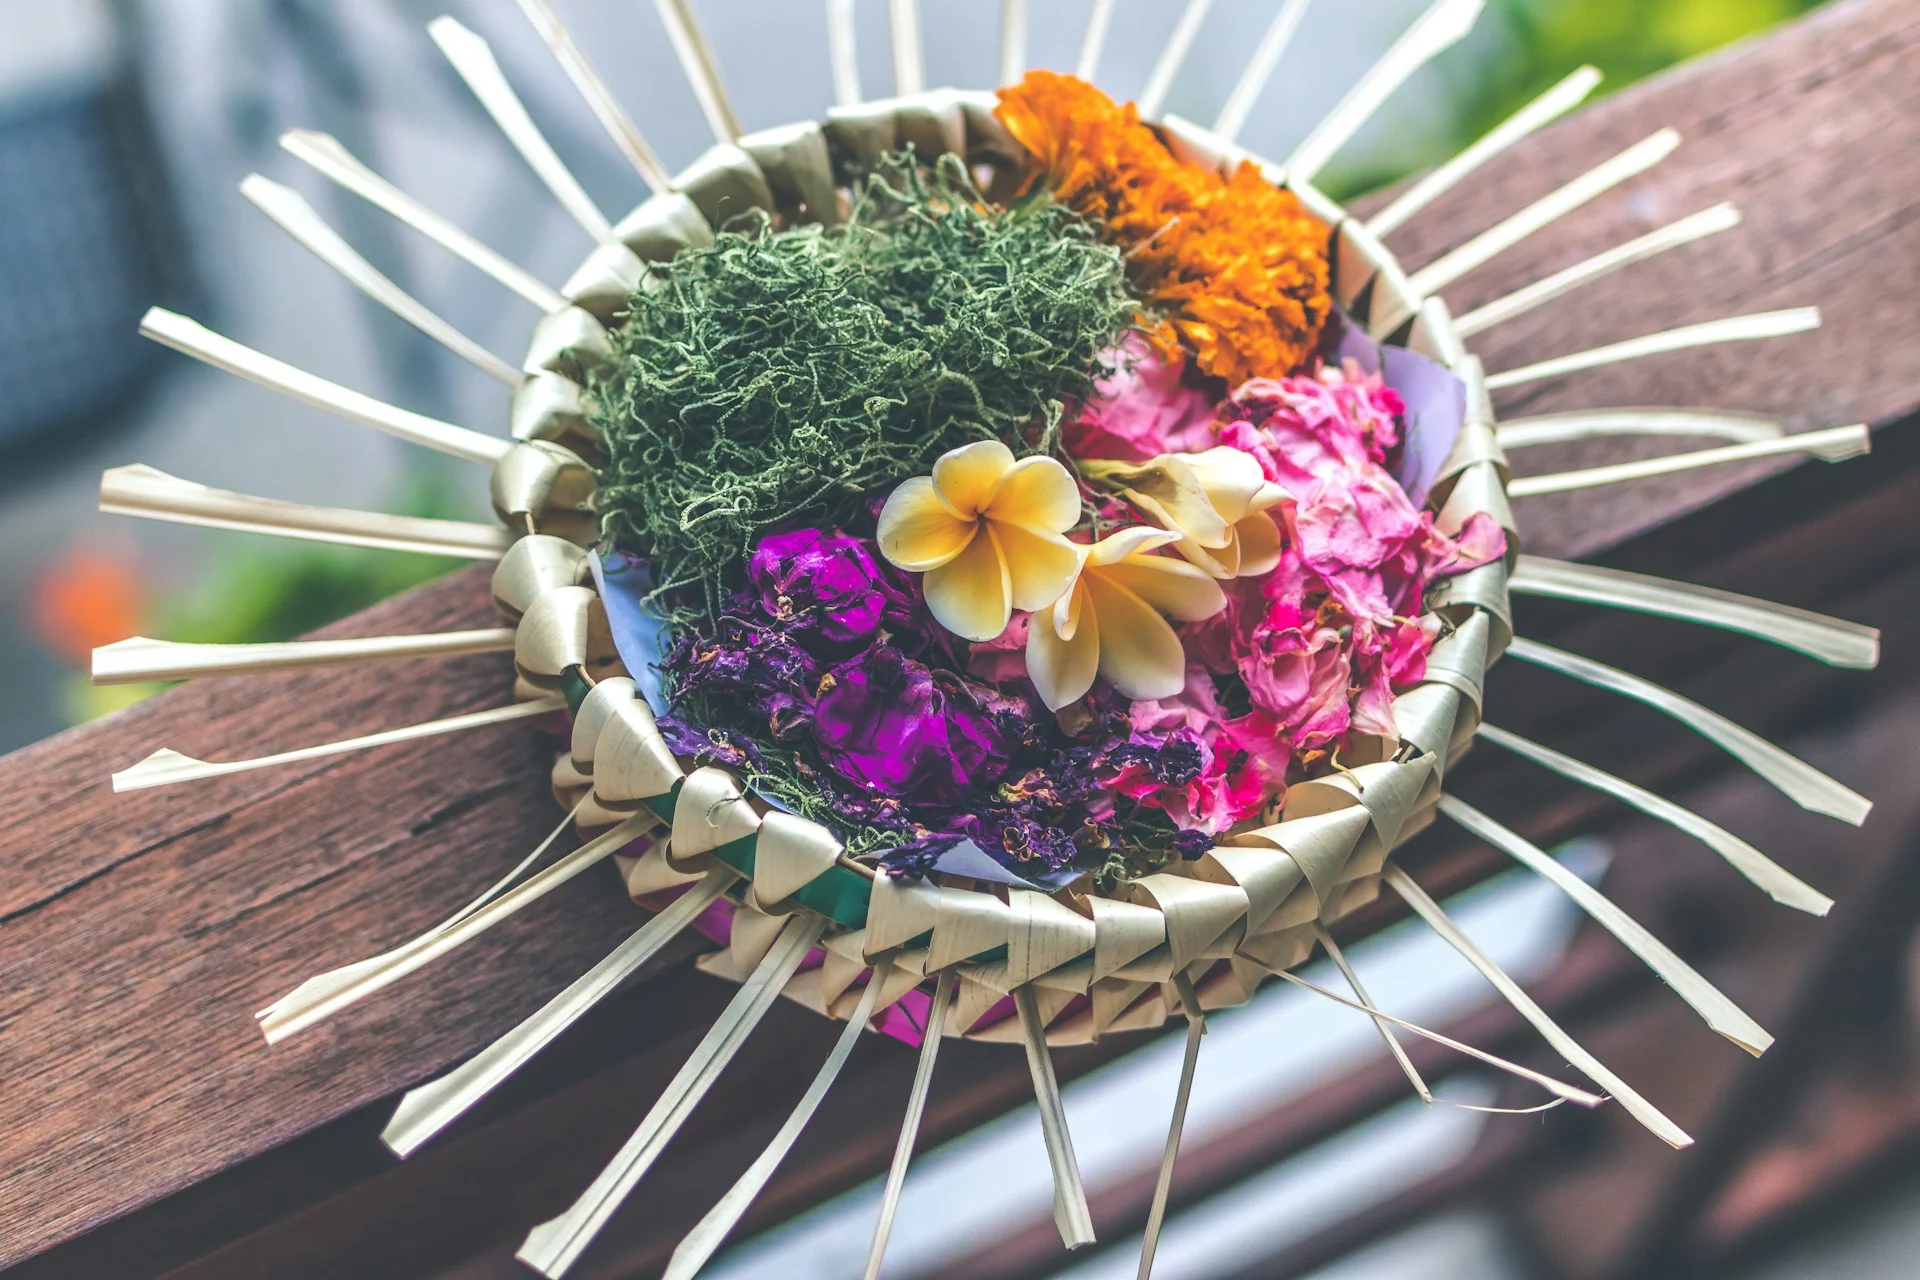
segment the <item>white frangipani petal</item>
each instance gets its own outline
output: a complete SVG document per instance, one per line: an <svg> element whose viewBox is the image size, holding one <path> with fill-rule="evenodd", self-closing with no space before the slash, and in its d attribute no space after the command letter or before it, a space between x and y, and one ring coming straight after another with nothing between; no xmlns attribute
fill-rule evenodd
<svg viewBox="0 0 1920 1280"><path fill-rule="evenodd" d="M1083 466L1092 480L1117 492L1145 517L1178 535L1175 548L1184 558L1212 577L1222 580L1268 572L1278 563L1277 531L1263 513L1287 497L1283 489L1266 478L1257 459L1245 451L1224 445L1203 451L1163 454L1143 464L1096 463ZM1240 546L1243 525L1254 549L1250 555Z"/></svg>
<svg viewBox="0 0 1920 1280"><path fill-rule="evenodd" d="M1063 639L1071 640L1077 634L1079 626L1086 613L1086 594L1080 588L1077 574L1075 581L1047 612L1038 625L1045 625L1047 618L1051 619L1052 628Z"/></svg>
<svg viewBox="0 0 1920 1280"><path fill-rule="evenodd" d="M994 521L988 525L998 537L1009 570L1013 608L1024 610L1044 609L1065 595L1079 570L1081 561L1080 549L1061 535L1037 530L1021 524Z"/></svg>
<svg viewBox="0 0 1920 1280"><path fill-rule="evenodd" d="M930 477L916 477L903 482L891 493L878 516L877 539L882 555L899 568L912 572L926 572L950 561L966 549L976 530L976 523L955 517L940 500Z"/></svg>
<svg viewBox="0 0 1920 1280"><path fill-rule="evenodd" d="M1186 463L1198 480L1209 501L1222 519L1231 524L1277 503L1285 496L1284 490L1266 479L1257 459L1243 450L1223 445L1202 452L1170 455Z"/></svg>
<svg viewBox="0 0 1920 1280"><path fill-rule="evenodd" d="M1173 543L1179 537L1176 532L1142 526L1132 526L1117 531L1087 549L1087 562L1089 566L1106 566L1114 564L1130 556L1141 555L1159 547Z"/></svg>
<svg viewBox="0 0 1920 1280"><path fill-rule="evenodd" d="M985 514L1007 472L1015 466L1014 456L1006 445L996 440L974 442L943 454L933 465L931 483L955 515L964 519L973 519Z"/></svg>
<svg viewBox="0 0 1920 1280"><path fill-rule="evenodd" d="M1188 563L1162 556L1133 556L1097 572L1100 580L1121 587L1155 609L1187 622L1203 620L1221 611L1226 603L1224 592L1216 580Z"/></svg>
<svg viewBox="0 0 1920 1280"><path fill-rule="evenodd" d="M1099 630L1099 673L1123 695L1136 700L1170 697L1180 692L1185 682L1185 652L1169 623L1149 604L1113 580L1112 574L1096 571L1086 576L1085 585Z"/></svg>
<svg viewBox="0 0 1920 1280"><path fill-rule="evenodd" d="M1093 480L1119 493L1151 520L1207 548L1223 547L1230 536L1230 521L1222 516L1188 459L1194 455L1162 454L1143 465L1093 462L1081 463L1083 471Z"/></svg>
<svg viewBox="0 0 1920 1280"><path fill-rule="evenodd" d="M983 512L989 518L999 522L1020 524L1050 531L1065 531L1079 521L1081 506L1079 490L1065 467L1051 457L1037 455L1017 461L1001 476L998 487Z"/></svg>
<svg viewBox="0 0 1920 1280"><path fill-rule="evenodd" d="M1258 511L1237 522L1234 528L1239 560L1237 576L1258 576L1269 572L1279 565L1282 547L1280 529L1276 521L1264 511Z"/></svg>
<svg viewBox="0 0 1920 1280"><path fill-rule="evenodd" d="M1031 619L1027 652L1029 673L1048 708L1058 710L1085 695L1097 673L1130 699L1169 697L1184 686L1186 662L1181 642L1163 613L1183 621L1198 621L1219 612L1226 604L1224 591L1211 576L1178 559L1148 553L1178 537L1172 532L1134 525L1080 550L1085 560L1068 591L1050 609Z"/></svg>
<svg viewBox="0 0 1920 1280"><path fill-rule="evenodd" d="M1078 586L1046 615L1037 615L1030 624L1026 658L1029 676L1048 709L1058 710L1079 700L1091 689L1099 668L1101 652L1099 624L1092 609L1086 606L1087 591Z"/></svg>
<svg viewBox="0 0 1920 1280"><path fill-rule="evenodd" d="M961 555L927 572L922 583L927 604L936 621L956 635L977 642L995 639L1005 630L1011 615L1011 583L1006 561L990 524L981 525Z"/></svg>

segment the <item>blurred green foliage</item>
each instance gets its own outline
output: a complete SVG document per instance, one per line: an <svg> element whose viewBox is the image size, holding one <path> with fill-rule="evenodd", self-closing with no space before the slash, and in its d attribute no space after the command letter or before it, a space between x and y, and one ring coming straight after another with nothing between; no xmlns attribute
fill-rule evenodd
<svg viewBox="0 0 1920 1280"><path fill-rule="evenodd" d="M447 572L466 561L421 554L268 539L240 538L205 578L204 584L181 600L155 602L157 635L189 643L247 643L281 641L301 635ZM470 518L470 505L456 487L472 479L428 460L410 465L393 500L383 508L403 515L440 518Z"/></svg>
<svg viewBox="0 0 1920 1280"><path fill-rule="evenodd" d="M1453 109L1453 129L1434 146L1434 153L1402 167L1355 166L1329 173L1321 185L1336 199L1345 200L1389 184L1411 172L1431 167L1480 136L1579 67L1592 64L1605 76L1593 97L1602 97L1673 65L1756 33L1817 7L1824 0L1490 0L1475 35L1463 47L1439 59L1434 68L1446 82Z"/></svg>
<svg viewBox="0 0 1920 1280"><path fill-rule="evenodd" d="M241 535L218 534L226 543L221 556L191 589L145 601L144 633L181 643L262 643L292 639L470 562L451 558ZM458 501L471 478L429 460L411 464L387 509L399 514L443 518L469 518L471 504ZM168 686L163 683L94 686L85 671L69 675L62 696L69 722L81 723L123 708Z"/></svg>
<svg viewBox="0 0 1920 1280"><path fill-rule="evenodd" d="M1461 142L1473 140L1579 66L1591 63L1606 76L1596 94L1605 95L1674 64L1758 32L1818 6L1821 0L1492 0L1481 23L1493 28L1502 44L1497 55L1474 66L1449 68L1459 110L1456 116Z"/></svg>

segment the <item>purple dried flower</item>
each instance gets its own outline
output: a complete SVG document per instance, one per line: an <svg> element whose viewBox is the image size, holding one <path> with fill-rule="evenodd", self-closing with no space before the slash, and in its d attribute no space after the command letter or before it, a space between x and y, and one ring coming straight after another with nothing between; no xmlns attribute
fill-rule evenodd
<svg viewBox="0 0 1920 1280"><path fill-rule="evenodd" d="M1200 774L1207 761L1205 749L1198 736L1190 730L1182 729L1174 732L1158 743L1139 737L1115 747L1106 758L1124 774L1133 771L1142 771L1158 786L1184 786Z"/></svg>
<svg viewBox="0 0 1920 1280"><path fill-rule="evenodd" d="M877 856L876 863L886 873L897 877L920 879L932 870L942 855L960 843L962 837L950 834L932 834L919 837L885 851Z"/></svg>
<svg viewBox="0 0 1920 1280"><path fill-rule="evenodd" d="M757 771L763 766L760 754L751 741L742 736L721 728L704 728L689 724L671 715L657 717L656 725L669 750L677 757L689 758L702 765L713 764L739 769L751 768Z"/></svg>
<svg viewBox="0 0 1920 1280"><path fill-rule="evenodd" d="M763 720L776 738L788 736L811 719L813 694L822 675L821 663L784 632L730 612L721 616L713 636L683 635L662 664L676 679L676 697L698 692L736 704Z"/></svg>
<svg viewBox="0 0 1920 1280"><path fill-rule="evenodd" d="M1186 861L1196 861L1211 850L1214 845L1214 837L1201 830L1183 828L1174 833L1168 841L1168 849Z"/></svg>
<svg viewBox="0 0 1920 1280"><path fill-rule="evenodd" d="M1017 863L1040 862L1050 869L1059 869L1072 861L1079 851L1073 836L1061 828L1011 811L995 810L982 815L977 825L976 838L990 849L997 849Z"/></svg>
<svg viewBox="0 0 1920 1280"><path fill-rule="evenodd" d="M952 672L934 671L885 644L877 644L829 673L815 704L813 731L824 760L846 779L871 792L941 806L956 806L976 784L991 784L1005 771L1009 760L1009 743L968 682Z"/></svg>
<svg viewBox="0 0 1920 1280"><path fill-rule="evenodd" d="M867 541L832 530L804 528L764 536L748 560L748 577L762 613L802 642L822 642L840 657L874 639L890 616L904 621L913 601L890 571L876 560Z"/></svg>

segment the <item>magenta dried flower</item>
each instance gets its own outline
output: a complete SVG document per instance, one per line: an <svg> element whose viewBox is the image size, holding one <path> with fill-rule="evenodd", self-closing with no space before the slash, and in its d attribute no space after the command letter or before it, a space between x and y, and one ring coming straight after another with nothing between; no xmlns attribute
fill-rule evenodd
<svg viewBox="0 0 1920 1280"><path fill-rule="evenodd" d="M833 530L805 528L767 535L756 545L748 564L748 580L766 617L802 642L821 641L841 656L874 640L885 623L904 624L914 601L890 571L876 560L867 541Z"/></svg>
<svg viewBox="0 0 1920 1280"><path fill-rule="evenodd" d="M814 737L824 760L845 778L868 791L948 806L958 804L974 786L997 781L1008 765L1011 746L993 714L964 679L951 672L933 670L886 644L877 644L831 671L814 706Z"/></svg>
<svg viewBox="0 0 1920 1280"><path fill-rule="evenodd" d="M777 738L785 737L811 719L813 694L822 676L822 664L783 630L731 612L721 615L714 636L683 635L666 657L662 666L674 678L676 703L691 693L746 709Z"/></svg>

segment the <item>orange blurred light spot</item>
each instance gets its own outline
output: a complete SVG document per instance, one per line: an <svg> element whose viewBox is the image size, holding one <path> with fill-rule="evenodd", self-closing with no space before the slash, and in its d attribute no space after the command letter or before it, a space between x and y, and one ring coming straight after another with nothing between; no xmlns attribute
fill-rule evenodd
<svg viewBox="0 0 1920 1280"><path fill-rule="evenodd" d="M36 576L30 608L30 624L37 637L58 655L83 668L89 666L92 649L140 633L145 612L140 584L132 560L78 546Z"/></svg>

